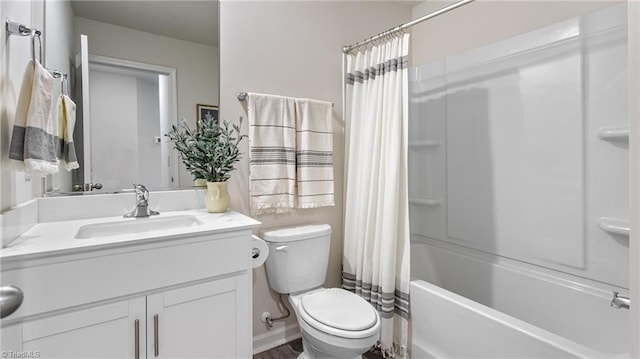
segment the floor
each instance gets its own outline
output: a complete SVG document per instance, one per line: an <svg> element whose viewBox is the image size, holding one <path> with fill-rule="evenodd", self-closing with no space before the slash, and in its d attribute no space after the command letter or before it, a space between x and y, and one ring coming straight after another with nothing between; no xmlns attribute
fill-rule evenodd
<svg viewBox="0 0 640 359"><path fill-rule="evenodd" d="M259 353L253 356L253 359L293 359L297 358L298 354L302 352L302 339L298 339L282 345L271 349L267 351ZM372 350L368 352L363 354L363 359L382 359L382 356L379 350Z"/></svg>

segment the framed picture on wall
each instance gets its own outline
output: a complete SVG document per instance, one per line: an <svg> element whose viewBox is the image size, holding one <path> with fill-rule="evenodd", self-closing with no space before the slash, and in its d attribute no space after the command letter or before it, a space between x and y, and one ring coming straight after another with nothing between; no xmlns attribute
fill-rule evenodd
<svg viewBox="0 0 640 359"><path fill-rule="evenodd" d="M218 106L209 105L203 104L197 104L197 126L199 131L199 125L200 121L214 121L219 122L219 110Z"/></svg>

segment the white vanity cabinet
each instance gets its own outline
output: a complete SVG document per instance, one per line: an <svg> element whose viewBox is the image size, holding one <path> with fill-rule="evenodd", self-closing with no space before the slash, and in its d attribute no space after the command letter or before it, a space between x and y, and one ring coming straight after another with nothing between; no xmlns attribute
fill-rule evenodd
<svg viewBox="0 0 640 359"><path fill-rule="evenodd" d="M236 343L236 338L246 336L246 326L238 326L244 322L238 317L246 315L250 308L239 308L237 304L238 296L247 295L240 292L244 285L240 286L242 279L237 277L231 277L219 280L147 296L147 358L248 358L252 355L251 351L229 344Z"/></svg>
<svg viewBox="0 0 640 359"><path fill-rule="evenodd" d="M21 353L14 355L7 354L7 357L64 358L135 358L134 352L135 344L134 322L138 320L139 325L138 332L145 333L144 321L145 315L145 297L92 307L58 315L49 316L12 325L2 328L2 353ZM146 340L142 333L141 340Z"/></svg>
<svg viewBox="0 0 640 359"><path fill-rule="evenodd" d="M250 247L251 229L259 223L247 218L245 225L219 231L121 242L117 245L46 255L33 255L21 258L2 257L1 285L14 285L24 292L24 301L17 311L1 321L0 346L6 357L72 358L248 358L252 356L251 287Z"/></svg>

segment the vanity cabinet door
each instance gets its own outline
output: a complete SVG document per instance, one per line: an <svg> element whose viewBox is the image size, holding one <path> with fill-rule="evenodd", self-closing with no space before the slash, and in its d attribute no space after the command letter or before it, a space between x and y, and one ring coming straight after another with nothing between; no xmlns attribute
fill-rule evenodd
<svg viewBox="0 0 640 359"><path fill-rule="evenodd" d="M238 323L238 308L242 308L243 312L247 311L247 307L241 306L244 301L240 297L244 296L244 284L242 280L247 275L235 276L164 292L147 297L147 321L148 329L147 348L148 358L229 358L250 357L250 350L239 349L239 341L243 340L238 333L238 326L242 325L246 331L245 323ZM243 341L242 348L248 347Z"/></svg>
<svg viewBox="0 0 640 359"><path fill-rule="evenodd" d="M53 358L136 358L135 353L136 343L135 334L136 318L138 322L139 358L145 358L145 297L104 305L21 323L21 353L30 353L28 357Z"/></svg>
<svg viewBox="0 0 640 359"><path fill-rule="evenodd" d="M22 340L21 342L22 324L13 324L11 325L3 325L0 331L0 353L3 358L9 358L12 353L22 353Z"/></svg>

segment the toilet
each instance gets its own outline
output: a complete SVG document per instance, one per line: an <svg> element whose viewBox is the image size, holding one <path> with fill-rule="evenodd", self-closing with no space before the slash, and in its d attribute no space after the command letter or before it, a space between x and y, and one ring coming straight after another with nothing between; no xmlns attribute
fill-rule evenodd
<svg viewBox="0 0 640 359"><path fill-rule="evenodd" d="M335 358L346 359L359 358L378 341L380 329L380 318L373 306L359 296L340 288L323 288L328 266L331 231L330 225L320 224L261 231L261 236L269 245L269 255L265 264L269 285L275 291L282 294L288 294L289 301L296 313L299 326L302 332L303 351L297 359Z"/></svg>

